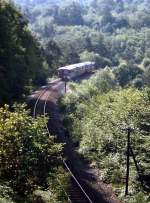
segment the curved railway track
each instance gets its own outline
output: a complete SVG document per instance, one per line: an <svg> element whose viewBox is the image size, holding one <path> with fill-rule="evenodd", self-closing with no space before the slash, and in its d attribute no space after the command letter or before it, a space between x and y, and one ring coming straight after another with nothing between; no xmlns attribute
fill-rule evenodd
<svg viewBox="0 0 150 203"><path fill-rule="evenodd" d="M94 203L89 196L83 187L84 186L81 186L80 182L74 174L70 168L68 164L65 160L64 157L61 157L62 164L67 172L69 172L69 173L71 177L71 186L69 190L67 191L65 191L63 186L58 179L58 183L61 187L68 201L68 203ZM61 81L58 81L51 83L49 86L44 88L39 94L34 104L33 111L33 116L35 119L37 115L42 115L46 116L47 112L46 111L47 105L48 107L48 102L52 96L53 91L57 91L57 85L55 88L55 83L56 85ZM51 136L47 123L45 123L45 126L47 130L48 135ZM45 102L43 102L41 104L41 100Z"/></svg>

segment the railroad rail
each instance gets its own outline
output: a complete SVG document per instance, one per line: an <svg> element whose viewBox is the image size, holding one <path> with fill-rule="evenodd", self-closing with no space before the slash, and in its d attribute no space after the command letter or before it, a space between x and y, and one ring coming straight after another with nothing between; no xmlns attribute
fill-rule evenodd
<svg viewBox="0 0 150 203"><path fill-rule="evenodd" d="M94 203L89 196L85 191L81 185L79 181L75 176L71 170L69 166L63 157L61 155L61 160L64 167L69 173L71 177L72 183L72 189L69 190L71 191L65 191L64 187L58 179L58 183L61 187L64 192L65 195L68 201L68 203ZM33 109L33 118L37 118L36 117L38 113L38 110L40 103L41 98L45 95L44 103L43 103L41 115L46 116L46 110L47 104L51 96L53 90L54 91L58 89L56 88L51 89L53 85L58 83L58 81L54 82L52 82L40 92L35 102ZM45 123L45 126L47 130L48 135L51 136L47 123ZM40 107L41 109L41 106Z"/></svg>

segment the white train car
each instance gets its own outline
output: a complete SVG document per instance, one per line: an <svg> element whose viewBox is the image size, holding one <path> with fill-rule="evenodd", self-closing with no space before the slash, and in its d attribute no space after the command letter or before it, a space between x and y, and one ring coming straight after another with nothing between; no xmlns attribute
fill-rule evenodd
<svg viewBox="0 0 150 203"><path fill-rule="evenodd" d="M58 70L58 76L63 79L67 79L69 80L73 78L83 74L85 73L92 72L94 70L95 66L95 62L87 61L88 62L84 62L70 65L62 67L61 66Z"/></svg>

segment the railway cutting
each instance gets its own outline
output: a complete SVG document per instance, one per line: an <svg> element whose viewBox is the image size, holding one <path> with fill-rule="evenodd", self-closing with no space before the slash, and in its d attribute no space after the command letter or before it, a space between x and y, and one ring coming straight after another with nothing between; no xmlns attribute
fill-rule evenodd
<svg viewBox="0 0 150 203"><path fill-rule="evenodd" d="M40 115L48 115L49 119L46 125L47 130L49 134L57 135L57 138L59 142L65 143L64 152L62 159L62 163L66 171L70 172L71 178L71 185L69 189L65 192L68 198L68 202L77 203L120 203L112 191L112 189L106 185L98 181L99 178L94 171L81 160L79 156L74 150L73 144L69 138L65 134L64 129L62 125L59 113L59 109L57 104L57 100L64 90L65 86L63 80L59 79L52 82L40 90L35 93L30 99L28 103L30 108L31 108L33 117Z"/></svg>

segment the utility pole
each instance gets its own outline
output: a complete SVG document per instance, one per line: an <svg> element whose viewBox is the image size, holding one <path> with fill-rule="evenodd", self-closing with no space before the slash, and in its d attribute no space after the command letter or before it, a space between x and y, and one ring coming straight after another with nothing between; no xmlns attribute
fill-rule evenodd
<svg viewBox="0 0 150 203"><path fill-rule="evenodd" d="M65 95L67 92L67 82L68 80L66 76L64 79L65 91Z"/></svg>
<svg viewBox="0 0 150 203"><path fill-rule="evenodd" d="M126 183L125 192L125 196L128 195L128 191L129 181L129 174L130 160L130 138L131 128L128 128L127 131L127 155L126 170Z"/></svg>
<svg viewBox="0 0 150 203"><path fill-rule="evenodd" d="M128 189L129 185L129 176L130 170L129 172L130 168L130 154L133 159L136 169L137 173L139 177L139 179L143 188L144 188L143 178L141 172L140 168L136 159L135 155L131 146L130 139L131 141L131 135L130 137L131 132L135 130L135 128L127 127L129 128L125 128L121 130L126 130L127 132L127 148L126 153L127 151L126 156L126 181L125 185L126 183L125 188L125 196L128 195L129 191Z"/></svg>
<svg viewBox="0 0 150 203"><path fill-rule="evenodd" d="M67 91L67 81L65 79L65 95Z"/></svg>

